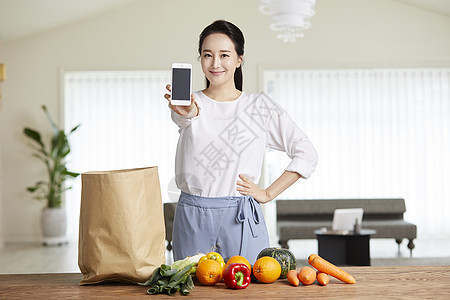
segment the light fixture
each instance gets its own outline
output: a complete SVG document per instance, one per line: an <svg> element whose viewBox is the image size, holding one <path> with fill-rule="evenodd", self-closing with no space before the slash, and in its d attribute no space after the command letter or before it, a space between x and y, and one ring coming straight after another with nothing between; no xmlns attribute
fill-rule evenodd
<svg viewBox="0 0 450 300"><path fill-rule="evenodd" d="M309 19L310 18L315 15L314 7L317 0L260 0L261 4L259 8L262 13L271 16L273 22L270 26L271 29L278 32L276 36L286 42L294 42L297 38L305 36L304 35L303 31L311 26Z"/></svg>

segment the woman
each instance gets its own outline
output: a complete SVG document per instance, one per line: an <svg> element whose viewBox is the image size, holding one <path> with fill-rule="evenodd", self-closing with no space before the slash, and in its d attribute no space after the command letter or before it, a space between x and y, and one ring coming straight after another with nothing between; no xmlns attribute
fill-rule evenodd
<svg viewBox="0 0 450 300"><path fill-rule="evenodd" d="M317 163L316 151L306 136L294 123L283 108L263 94L246 93L242 91L242 64L244 52L244 37L240 29L227 21L220 20L213 23L204 29L200 36L199 49L202 70L207 80L207 88L191 95L191 106L173 106L169 103L173 120L179 127L180 135L177 148L176 161L176 181L181 193L175 215L173 234L174 259L178 260L191 255L216 251L224 257L239 255L246 257L252 265L260 251L269 246L269 238L260 205L272 200L301 177L308 178L314 170ZM267 147L286 152L292 161L281 176L266 189L262 189L256 184L260 177L264 153ZM166 94L165 98L170 101L170 94Z"/></svg>

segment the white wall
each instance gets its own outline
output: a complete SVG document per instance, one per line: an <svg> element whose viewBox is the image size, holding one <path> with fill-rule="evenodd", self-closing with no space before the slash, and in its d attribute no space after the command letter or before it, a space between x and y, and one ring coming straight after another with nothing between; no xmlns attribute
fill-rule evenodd
<svg viewBox="0 0 450 300"><path fill-rule="evenodd" d="M92 70L111 69L168 69L173 61L184 61L194 63L194 88L202 88L204 82L197 58L198 35L205 26L217 19L226 19L238 25L244 32L246 39L246 50L244 68L244 88L249 91L260 91L259 74L261 68L296 68L419 67L450 66L450 18L442 15L419 9L391 0L318 0L316 7L317 14L312 20L312 27L306 33L306 37L293 44L286 44L275 38L275 33L269 30L269 18L258 11L259 0L231 0L227 1L207 0L142 0L125 8L26 38L3 44L3 57L8 67L8 79L3 86L4 98L2 117L2 132L3 225L6 242L21 241L36 241L39 237L39 211L42 205L30 197L24 188L44 176L40 162L33 158L22 131L24 126L47 128L48 124L40 108L45 103L53 115L59 114L61 101L59 86L59 76L62 69Z"/></svg>

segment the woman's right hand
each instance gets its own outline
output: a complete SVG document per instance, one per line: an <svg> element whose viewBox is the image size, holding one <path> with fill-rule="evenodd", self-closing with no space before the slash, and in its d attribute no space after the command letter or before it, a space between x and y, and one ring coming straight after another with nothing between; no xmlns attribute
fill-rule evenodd
<svg viewBox="0 0 450 300"><path fill-rule="evenodd" d="M184 117L190 117L197 116L198 114L198 110L197 105L196 105L194 100L195 98L193 94L191 94L191 102L189 106L186 106L172 105L170 101L171 97L170 93L171 91L171 85L167 83L166 88L169 93L167 93L163 96L169 101L169 107L175 112L180 115Z"/></svg>

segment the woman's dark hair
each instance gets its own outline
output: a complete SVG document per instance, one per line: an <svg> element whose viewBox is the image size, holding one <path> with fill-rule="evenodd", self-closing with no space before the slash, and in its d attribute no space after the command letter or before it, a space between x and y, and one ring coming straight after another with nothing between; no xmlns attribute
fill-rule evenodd
<svg viewBox="0 0 450 300"><path fill-rule="evenodd" d="M198 48L199 54L201 57L202 45L206 37L212 34L217 33L225 34L231 39L234 44L238 56L244 56L244 46L245 40L242 31L238 27L231 23L227 21L223 20L217 20L205 28L200 35L199 40L199 44ZM237 68L234 74L234 79L235 85L238 90L242 91L243 81L242 70L241 66ZM209 87L210 83L208 79L206 79L207 87Z"/></svg>

